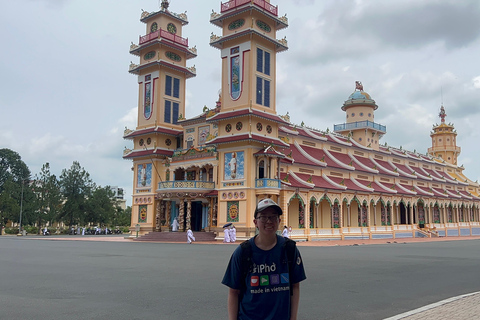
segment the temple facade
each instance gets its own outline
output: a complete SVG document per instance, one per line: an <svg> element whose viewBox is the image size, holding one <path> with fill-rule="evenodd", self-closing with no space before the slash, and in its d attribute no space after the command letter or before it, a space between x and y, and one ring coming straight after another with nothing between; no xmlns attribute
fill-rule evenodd
<svg viewBox="0 0 480 320"><path fill-rule="evenodd" d="M212 108L204 107L199 115L187 118L185 114L185 94L186 80L196 75L195 67L187 67L187 61L196 57L197 51L183 35L183 27L188 24L186 13L177 14L169 10L169 1L163 0L159 12L142 12L140 21L146 25L146 34L130 46L130 53L140 58L139 64L131 63L129 72L138 77L138 122L135 130L125 129L124 138L133 141L133 148L124 150L124 159L133 160L132 231L137 227L139 234L170 231L173 218L178 218L181 232L187 230L217 232L217 239L222 239L222 226L227 223L235 224L238 238L249 237L255 234L253 215L257 201L269 196L283 208L282 224L292 227L292 238L299 240L366 238L391 238L480 235L480 185L463 175L464 168L457 165L460 148L456 146L456 132L453 124L445 124L446 113L443 105L440 112L441 124L433 126L431 147L423 154L390 146L379 141L386 133L386 127L375 122L374 114L379 107L358 80L353 91L338 109L345 112L346 122L334 126L333 132L314 130L303 123L299 125L292 124L288 115L278 115L276 111L276 55L288 49L287 39L278 35L289 24L286 15L279 17L278 8L266 0L234 0L221 3L220 12L211 11L210 22L220 28L221 35L211 34L210 45L219 50L221 67L221 90L218 100Z"/></svg>

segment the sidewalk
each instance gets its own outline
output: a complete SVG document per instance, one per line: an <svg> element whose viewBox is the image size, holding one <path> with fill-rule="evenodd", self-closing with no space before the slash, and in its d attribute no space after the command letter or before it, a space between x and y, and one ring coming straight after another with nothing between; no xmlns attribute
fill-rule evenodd
<svg viewBox="0 0 480 320"><path fill-rule="evenodd" d="M439 319L458 320L475 320L480 318L480 292L473 293L451 298L417 309L392 317L383 320L397 320L401 319L406 320L435 320Z"/></svg>

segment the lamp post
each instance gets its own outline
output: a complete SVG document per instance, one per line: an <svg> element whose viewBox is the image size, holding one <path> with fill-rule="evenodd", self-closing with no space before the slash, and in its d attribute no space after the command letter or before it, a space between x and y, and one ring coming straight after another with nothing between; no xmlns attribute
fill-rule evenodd
<svg viewBox="0 0 480 320"><path fill-rule="evenodd" d="M22 230L22 218L23 204L23 200L24 184L24 180L22 180L22 184L21 199L20 213L19 224L19 235L23 235Z"/></svg>

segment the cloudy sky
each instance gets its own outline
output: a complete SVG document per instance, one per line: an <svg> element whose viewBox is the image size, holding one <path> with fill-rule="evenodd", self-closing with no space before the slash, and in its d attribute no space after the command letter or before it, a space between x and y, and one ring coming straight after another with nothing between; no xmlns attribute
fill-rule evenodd
<svg viewBox="0 0 480 320"><path fill-rule="evenodd" d="M278 5L280 15L288 14L289 28L279 31L277 38L287 37L289 50L278 55L277 74L277 113L282 114L290 113L292 123L299 124L303 121L308 126L323 130L345 122L345 113L339 108L353 91L355 80L362 81L365 89L379 105L374 121L387 126L387 132L380 143L425 153L431 145L430 133L433 124L441 122L437 115L443 100L447 115L447 122L453 122L458 132L457 144L463 149L458 162L466 167L465 174L473 180L480 180L480 63L480 0L271 0L272 4ZM138 36L146 33L144 24L139 21L142 8L149 12L159 10L159 0L0 0L0 148L9 148L19 153L33 174L37 174L44 163L49 162L53 173L57 175L77 161L88 171L97 184L124 187L129 205L131 200L133 174L131 161L121 159L124 147L131 147L131 142L122 138L125 126L133 130L136 126L137 78L127 72L130 61L138 63L138 57L129 54L130 42L138 43ZM198 57L189 61L188 66L196 65L197 77L187 81L187 118L200 114L204 106L213 107L220 88L220 51L209 46L210 33L221 34L220 29L209 23L211 10L220 11L220 0L171 0L170 10L179 13L187 11L189 22L182 35L188 37L190 46L197 45Z"/></svg>

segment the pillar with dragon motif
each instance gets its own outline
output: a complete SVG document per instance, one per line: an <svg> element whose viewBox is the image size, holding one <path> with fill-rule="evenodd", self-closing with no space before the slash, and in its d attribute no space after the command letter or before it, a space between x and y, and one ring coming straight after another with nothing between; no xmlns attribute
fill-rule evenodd
<svg viewBox="0 0 480 320"><path fill-rule="evenodd" d="M186 224L186 230L191 229L191 199L188 199L187 202L187 207Z"/></svg>

